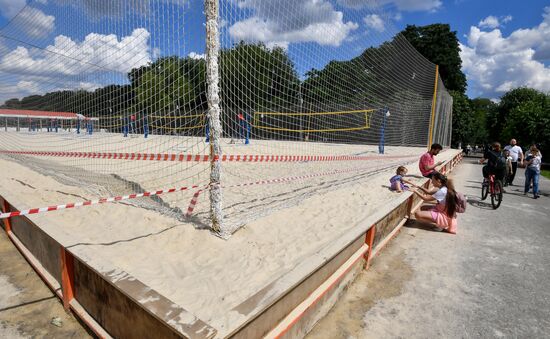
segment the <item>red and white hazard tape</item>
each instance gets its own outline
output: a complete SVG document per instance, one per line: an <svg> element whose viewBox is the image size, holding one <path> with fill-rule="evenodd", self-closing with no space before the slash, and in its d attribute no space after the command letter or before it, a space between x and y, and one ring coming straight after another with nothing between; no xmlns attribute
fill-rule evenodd
<svg viewBox="0 0 550 339"><path fill-rule="evenodd" d="M353 168L342 170L336 170L306 175L289 177L270 179L251 182L226 186L222 185L222 188L231 188L265 184L269 184L282 183L299 180L308 179L316 177L332 175L352 172L361 171L369 169L372 169L372 167L362 167L358 168ZM192 198L188 207L186 215L191 216L198 202L199 196L203 190L203 189L196 191ZM407 156L400 159L412 158L416 158L419 156ZM381 169L387 169L388 167L387 165Z"/></svg>
<svg viewBox="0 0 550 339"><path fill-rule="evenodd" d="M152 196L188 190L197 188L200 186L195 185L191 186L187 186L178 188L174 188L133 194L123 196L119 196L86 201L46 207L29 209L21 211L0 213L0 219L33 214L80 207L93 205L120 201Z"/></svg>
<svg viewBox="0 0 550 339"><path fill-rule="evenodd" d="M39 208L34 208L21 211L0 213L0 219L54 211L106 203L133 199L189 190L201 187L197 185L179 187L148 192L137 193L128 195L105 198L80 202L57 205ZM353 168L342 170L336 170L306 175L271 179L251 182L226 186L221 186L227 188L231 188L266 184L281 183L317 177L337 174L346 173L371 169L371 167L362 167L358 168ZM193 212L197 204L201 192L209 187L208 185L196 191L188 207L186 215L190 216ZM390 159L398 159L417 158L416 154L415 156L397 157L384 157L385 160ZM387 166L382 169L389 168Z"/></svg>
<svg viewBox="0 0 550 339"><path fill-rule="evenodd" d="M208 155L190 154L156 153L123 153L101 152L68 152L63 151L59 152L49 151L24 151L0 150L0 154L30 155L35 156L60 157L81 158L100 159L123 160L173 161L184 162L208 162L212 158ZM215 162L219 160L226 162L319 162L342 161L358 161L402 158L406 156L365 156L343 155L223 155L214 157Z"/></svg>

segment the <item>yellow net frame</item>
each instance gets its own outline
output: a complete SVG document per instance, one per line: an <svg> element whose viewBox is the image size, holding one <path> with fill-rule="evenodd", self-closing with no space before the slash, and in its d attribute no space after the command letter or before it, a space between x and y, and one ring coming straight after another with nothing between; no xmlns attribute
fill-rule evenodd
<svg viewBox="0 0 550 339"><path fill-rule="evenodd" d="M279 112L254 112L253 122L251 126L260 129L275 131L282 131L302 133L329 132L349 131L353 131L369 129L371 124L371 119L374 109L369 109L365 110L355 110L345 111L323 112L299 113L291 112L293 113ZM359 113L365 113L365 125L355 127L320 129L310 129L311 123L311 117L325 115L337 115L356 114ZM275 127L265 126L258 125L259 117L264 115L279 116L303 116L308 117L307 129L295 129Z"/></svg>
<svg viewBox="0 0 550 339"><path fill-rule="evenodd" d="M194 114L192 115L183 115L179 116L173 115L160 116L154 115L148 116L151 120L150 127L156 129L174 131L190 130L194 129L203 128L206 126L206 114ZM179 120L184 121L188 119L192 119L195 118L199 118L199 124L190 126L170 127L168 126ZM161 124L157 124L160 120Z"/></svg>
<svg viewBox="0 0 550 339"><path fill-rule="evenodd" d="M203 128L206 126L206 114L194 114L192 115L182 115L178 116L174 115L152 115L147 117L149 120L149 127L157 130L176 131L189 130ZM102 128L106 128L110 129L117 128L121 128L125 124L120 121L124 116L119 115L117 116L111 116L103 118L103 122L99 125L101 129ZM190 126L170 127L172 125L177 121L184 121L188 119L194 119L199 118L199 124ZM108 123L114 121L116 123Z"/></svg>

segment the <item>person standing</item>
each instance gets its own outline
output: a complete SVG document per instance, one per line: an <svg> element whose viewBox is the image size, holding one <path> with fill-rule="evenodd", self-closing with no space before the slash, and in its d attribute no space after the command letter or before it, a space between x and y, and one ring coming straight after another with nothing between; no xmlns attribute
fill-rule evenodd
<svg viewBox="0 0 550 339"><path fill-rule="evenodd" d="M517 141L515 139L511 139L510 144L505 147L504 149L509 151L512 158L512 172L509 178L509 180L508 184L511 186L513 185L513 181L515 177L517 171L518 163L522 165L523 164L524 156L523 152L520 146L517 145Z"/></svg>
<svg viewBox="0 0 550 339"><path fill-rule="evenodd" d="M439 144L435 143L431 145L430 150L422 155L419 161L419 168L421 173L424 177L431 178L434 173L436 172L435 168L443 163L442 160L434 164L434 156L438 155L443 147Z"/></svg>
<svg viewBox="0 0 550 339"><path fill-rule="evenodd" d="M136 116L135 114L131 114L130 119L130 134L133 134L135 132L136 122Z"/></svg>
<svg viewBox="0 0 550 339"><path fill-rule="evenodd" d="M524 161L527 161L529 156L532 156L532 152L534 149L538 150L538 153L541 158L542 158L542 154L538 148L537 148L536 144L532 144L529 148L525 153Z"/></svg>
<svg viewBox="0 0 550 339"><path fill-rule="evenodd" d="M530 159L527 160L525 164L526 164L525 177L526 177L524 189L524 196L529 192L531 180L533 183L533 190L534 200L540 197L538 188L539 184L539 180L541 163L541 157L539 151L535 148L531 148L531 154Z"/></svg>
<svg viewBox="0 0 550 339"><path fill-rule="evenodd" d="M512 157L510 156L510 152L507 150L504 151L504 156L506 160L506 173L504 179L504 187L508 186L510 175L511 177L512 171Z"/></svg>

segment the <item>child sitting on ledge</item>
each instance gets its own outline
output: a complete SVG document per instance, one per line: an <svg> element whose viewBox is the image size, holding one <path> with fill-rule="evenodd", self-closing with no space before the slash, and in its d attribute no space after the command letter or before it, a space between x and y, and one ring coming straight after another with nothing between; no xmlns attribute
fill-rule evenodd
<svg viewBox="0 0 550 339"><path fill-rule="evenodd" d="M409 185L415 186L413 183L403 178L407 173L408 172L407 168L403 166L399 166L396 171L396 175L390 178L390 190L400 193L404 191L409 190L409 186L405 185L407 184L411 184Z"/></svg>

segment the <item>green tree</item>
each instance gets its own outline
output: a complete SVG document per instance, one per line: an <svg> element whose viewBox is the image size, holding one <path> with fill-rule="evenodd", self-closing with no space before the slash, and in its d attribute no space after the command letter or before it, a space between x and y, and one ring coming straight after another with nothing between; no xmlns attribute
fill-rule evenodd
<svg viewBox="0 0 550 339"><path fill-rule="evenodd" d="M460 49L455 31L451 31L449 24L431 24L433 25L422 26L408 25L402 33L405 37L422 55L435 64L439 65L439 72L445 85L448 90L457 91L464 94L466 90L466 78L461 69L462 62L459 54Z"/></svg>
<svg viewBox="0 0 550 339"><path fill-rule="evenodd" d="M175 57L169 57L165 58L160 58L147 67L138 69L137 71L133 70L129 73L129 77L132 82L132 87L136 95L135 109L140 110L144 110L151 114L164 114L186 108L190 110L195 108L195 104L200 93L190 80L190 75L186 71L186 60Z"/></svg>
<svg viewBox="0 0 550 339"><path fill-rule="evenodd" d="M466 142L473 144L485 144L490 141L489 136L489 131L487 127L489 118L494 115L498 108L498 105L489 99L485 98L477 98L471 100L471 106L473 111L475 127L473 131L472 138Z"/></svg>
<svg viewBox="0 0 550 339"><path fill-rule="evenodd" d="M471 102L466 95L458 91L450 91L450 93L453 98L453 109L452 124L453 128L452 139L452 144L457 145L460 143L464 144L472 142L474 139L474 135L476 127L475 115L474 115Z"/></svg>
<svg viewBox="0 0 550 339"><path fill-rule="evenodd" d="M2 108L6 108L17 109L21 108L21 103L19 99L17 98L14 98L6 100L2 106L0 106Z"/></svg>
<svg viewBox="0 0 550 339"><path fill-rule="evenodd" d="M517 139L519 144L525 147L531 144L537 144L547 155L549 150L550 130L548 127L550 124L550 96L533 89L521 88L509 92L502 98L498 112L507 113L501 135L501 140L506 141L512 138Z"/></svg>
<svg viewBox="0 0 550 339"><path fill-rule="evenodd" d="M269 49L262 44L248 44L241 42L232 48L222 51L220 55L220 84L222 105L227 108L230 115L232 110L247 111L279 110L283 108L295 107L299 99L299 80L293 64L285 50L278 47Z"/></svg>
<svg viewBox="0 0 550 339"><path fill-rule="evenodd" d="M509 115L519 106L526 102L543 100L545 96L544 94L534 89L522 87L510 90L502 96L497 111L492 114L488 120L488 127L491 132L490 137L495 140L502 138L500 137L507 139L511 137L514 137L511 129L507 128ZM505 128L508 132L508 135L503 135ZM529 141L525 140L517 140L524 143Z"/></svg>

